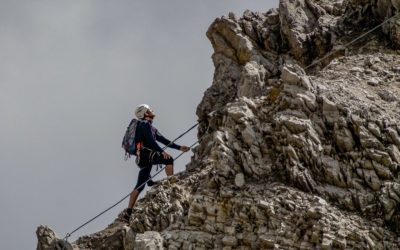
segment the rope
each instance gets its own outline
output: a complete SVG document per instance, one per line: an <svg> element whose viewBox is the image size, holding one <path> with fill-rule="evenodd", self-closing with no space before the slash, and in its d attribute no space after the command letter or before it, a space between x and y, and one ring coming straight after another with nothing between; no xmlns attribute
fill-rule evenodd
<svg viewBox="0 0 400 250"><path fill-rule="evenodd" d="M62 239L67 242L68 242L68 238L74 233L90 223L99 217L113 208L119 204L127 198L136 190L135 189L114 204L95 216L78 227L69 233L67 233L65 237ZM172 145L176 140L180 138L198 125L201 121L194 125L189 129L167 145L163 150L169 145ZM138 189L139 189L143 186L149 181L164 170L166 166L165 165L162 169L157 172L152 176L145 182L137 188ZM195 145L201 141L207 134L209 130L210 126L209 124L206 133L204 133L202 137L190 146L189 149L190 149ZM181 152L178 156L174 158L174 161L178 159L178 158L186 152ZM64 250L65 246L65 243L63 249Z"/></svg>
<svg viewBox="0 0 400 250"><path fill-rule="evenodd" d="M195 124L190 128L179 136L172 141L168 144L163 147L162 150L163 151L168 147L172 145L176 141L185 135L190 131L200 124L201 121L199 121L199 122Z"/></svg>
<svg viewBox="0 0 400 250"><path fill-rule="evenodd" d="M316 61L313 62L305 68L307 69L324 60L338 51L346 49L348 46L362 38L368 34L374 31L400 14L400 12L398 12L398 13L387 19L380 24L373 28L361 35L349 42L342 46L342 45L339 46L333 49L332 51Z"/></svg>

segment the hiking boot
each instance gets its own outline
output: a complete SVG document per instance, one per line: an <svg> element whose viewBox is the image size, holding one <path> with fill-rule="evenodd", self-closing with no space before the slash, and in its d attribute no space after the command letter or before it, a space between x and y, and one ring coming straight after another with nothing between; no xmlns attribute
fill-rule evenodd
<svg viewBox="0 0 400 250"><path fill-rule="evenodd" d="M121 221L125 223L128 223L129 224L131 217L132 213L132 209L128 209L130 208L126 209L123 213L123 214L120 218Z"/></svg>
<svg viewBox="0 0 400 250"><path fill-rule="evenodd" d="M122 221L129 224L131 217L130 215L129 215L125 212L122 218Z"/></svg>

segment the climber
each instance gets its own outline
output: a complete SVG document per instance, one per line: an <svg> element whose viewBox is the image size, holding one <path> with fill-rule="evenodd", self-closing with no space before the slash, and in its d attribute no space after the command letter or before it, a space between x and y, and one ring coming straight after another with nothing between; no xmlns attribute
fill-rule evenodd
<svg viewBox="0 0 400 250"><path fill-rule="evenodd" d="M150 174L152 169L152 165L161 164L166 164L165 171L168 178L173 175L173 158L163 150L156 142L156 140L172 148L186 152L190 150L190 148L185 146L180 146L171 142L160 134L152 125L155 114L151 108L147 104L143 104L136 107L135 114L138 119L135 136L135 142L137 145L136 162L140 169L137 182L133 192L131 193L128 207L124 215L124 219L128 222L131 217L133 207L139 194L144 188L144 184L147 180L147 186L153 186L154 182L150 179Z"/></svg>

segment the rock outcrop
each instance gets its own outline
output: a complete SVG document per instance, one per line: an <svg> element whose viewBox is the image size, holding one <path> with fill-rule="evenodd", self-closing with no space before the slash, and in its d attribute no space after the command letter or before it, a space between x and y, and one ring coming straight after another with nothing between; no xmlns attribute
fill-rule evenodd
<svg viewBox="0 0 400 250"><path fill-rule="evenodd" d="M279 9L272 9L264 13L246 11L240 19L232 15L215 19L206 34L215 49L212 57L215 69L213 82L196 110L199 120L206 119L199 127L198 136L202 139L185 171L170 179L162 181L152 188L134 209L133 220L129 227L116 220L104 230L92 235L82 237L70 245L74 249L207 249L384 249L400 249L400 55L397 49L400 44L400 15L385 23L381 28L349 45L344 51L337 49L399 12L400 1L370 0L336 0L280 0ZM47 249L57 237L47 230L38 230L38 249ZM313 67L306 66L332 51L337 51ZM211 111L217 111L215 116L206 118Z"/></svg>

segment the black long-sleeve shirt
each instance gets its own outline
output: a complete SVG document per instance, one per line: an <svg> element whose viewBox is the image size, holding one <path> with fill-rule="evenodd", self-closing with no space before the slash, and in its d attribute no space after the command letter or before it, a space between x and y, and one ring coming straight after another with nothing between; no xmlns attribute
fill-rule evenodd
<svg viewBox="0 0 400 250"><path fill-rule="evenodd" d="M145 120L142 120L138 123L135 138L136 143L141 143L142 146L150 149L154 151L156 151L163 152L162 148L158 145L156 141L158 141L164 144L165 145L169 145L169 147L180 150L180 146L174 143L173 142L170 146L171 141L162 136L157 129L153 127L149 121Z"/></svg>

